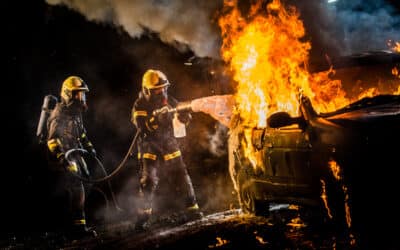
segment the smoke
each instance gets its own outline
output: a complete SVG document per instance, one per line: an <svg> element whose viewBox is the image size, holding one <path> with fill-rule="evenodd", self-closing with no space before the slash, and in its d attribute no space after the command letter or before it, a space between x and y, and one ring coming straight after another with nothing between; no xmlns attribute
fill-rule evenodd
<svg viewBox="0 0 400 250"><path fill-rule="evenodd" d="M239 204L236 192L234 192L233 184L232 183L227 175L223 175L220 173L212 173L208 179L204 178L200 181L197 189L201 189L202 196L199 197L201 208L206 214L210 211L214 212L217 211L224 211L230 209L239 208Z"/></svg>
<svg viewBox="0 0 400 250"><path fill-rule="evenodd" d="M215 132L208 135L209 145L210 146L209 151L214 155L218 157L220 157L224 155L227 151L226 147L227 135L227 127L219 123L216 126Z"/></svg>
<svg viewBox="0 0 400 250"><path fill-rule="evenodd" d="M395 13L394 9L382 0L362 0L364 1L359 0L355 1L339 1L337 5L331 7L337 19L337 24L343 28L344 34L344 42L345 46L344 50L347 52L357 52L363 50L373 50L388 49L387 44L388 40L400 40L400 15Z"/></svg>
<svg viewBox="0 0 400 250"><path fill-rule="evenodd" d="M310 1L291 1L289 2L299 8L301 17L304 21L307 32L311 39L314 52L318 55L327 53L331 55L342 55L358 53L365 51L378 50L388 50L389 48L387 44L389 40L400 41L400 16L398 11L391 5L383 0L357 0L349 1L339 0L335 1L319 0L312 0Z"/></svg>
<svg viewBox="0 0 400 250"><path fill-rule="evenodd" d="M95 0L85 1L63 0L47 0L47 3L53 5L62 4L81 13L89 20L121 27L133 38L139 38L148 31L158 33L161 40L166 43L171 44L181 51L192 50L198 57L219 57L219 45L220 41L217 26L212 24L215 11L221 6L221 1L198 1L194 0L182 1L156 0L139 0L135 1L123 0Z"/></svg>
<svg viewBox="0 0 400 250"><path fill-rule="evenodd" d="M121 27L133 38L138 38L150 31L158 34L162 41L175 47L182 52L190 50L200 57L220 58L219 51L221 40L218 27L214 20L218 11L222 6L222 1L205 1L141 0L134 1L122 0L95 0L85 1L63 0L46 0L49 5L65 5L83 14L88 20ZM339 0L335 1L321 0L315 0L299 1L287 0L288 4L296 6L300 12L313 47L312 54L319 57L324 54L337 55L357 53L368 50L388 50L387 40L400 40L400 17L393 6L383 0L359 0L349 1Z"/></svg>

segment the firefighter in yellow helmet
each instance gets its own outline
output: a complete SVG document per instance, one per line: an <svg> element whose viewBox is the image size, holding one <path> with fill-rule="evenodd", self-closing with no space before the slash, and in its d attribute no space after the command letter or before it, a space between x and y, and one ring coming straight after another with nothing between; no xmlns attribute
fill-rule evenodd
<svg viewBox="0 0 400 250"><path fill-rule="evenodd" d="M140 175L140 188L139 193L141 200L138 210L138 217L135 225L136 229L143 229L151 215L153 207L152 205L153 197L158 186L159 178L158 172L161 167L170 175L176 176L179 182L185 186L187 215L197 217L201 217L193 186L176 139L173 134L172 119L172 115L167 112L162 112L157 116L152 115L154 110L162 108L172 108L176 106L178 102L173 97L169 96L167 91L170 84L165 74L158 70L150 69L144 73L142 81L142 90L133 105L131 120L132 122L140 132L138 143L138 158L142 167ZM177 118L182 122L187 124L191 118L190 113L180 113Z"/></svg>
<svg viewBox="0 0 400 250"><path fill-rule="evenodd" d="M54 193L57 199L63 200L59 213L58 222L62 227L61 229L74 238L84 236L95 235L95 232L87 228L84 210L85 196L85 189L81 180L71 174L79 174L87 177L89 173L85 160L78 151L73 152L66 160L65 155L70 149L84 149L94 156L96 152L86 133L82 118L82 112L87 111L86 94L90 90L85 82L78 76L70 76L63 81L60 95L62 100L57 103L50 116L47 122L48 133L47 144L51 156L54 161L53 165L55 186Z"/></svg>

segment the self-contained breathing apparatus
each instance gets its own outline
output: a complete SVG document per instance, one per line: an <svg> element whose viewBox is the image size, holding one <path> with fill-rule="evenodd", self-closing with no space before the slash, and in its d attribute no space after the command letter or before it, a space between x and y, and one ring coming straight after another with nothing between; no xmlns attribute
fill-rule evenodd
<svg viewBox="0 0 400 250"><path fill-rule="evenodd" d="M87 155L93 157L97 164L102 168L102 172L104 173L104 177L95 179L86 178L75 173L71 173L76 177L83 181L90 183L96 183L105 181L116 175L122 168L125 164L128 159L132 154L133 148L139 134L138 130L133 139L129 149L123 160L121 162L114 170L114 171L109 174L108 175L103 165L98 157L92 156L84 149L77 148L69 150L65 155L66 160L70 162L72 161L71 157L72 153L80 153L82 156ZM50 115L52 111L55 107L58 101L56 97L52 95L46 95L43 100L42 110L40 116L39 120L36 134L39 140L40 144L46 143L46 139L48 134L47 127L47 122ZM87 173L87 171L83 169L84 172Z"/></svg>
<svg viewBox="0 0 400 250"><path fill-rule="evenodd" d="M57 97L56 97L52 95L46 95L44 98L42 107L42 111L41 111L38 125L36 135L38 137L40 145L41 144L46 143L47 135L48 135L47 126L47 121L51 113L51 112L55 107L58 101Z"/></svg>
<svg viewBox="0 0 400 250"><path fill-rule="evenodd" d="M118 205L116 201L115 195L111 186L109 180L119 172L132 154L133 148L139 134L139 130L133 139L129 149L127 153L122 161L114 171L108 174L99 158L97 156L90 154L87 150L80 148L75 148L68 150L65 154L65 159L69 164L67 165L73 166L80 167L82 171L73 172L72 170L67 172L75 177L84 182L91 183L98 183L106 181L108 185L112 199L116 209L119 211L123 211ZM47 125L49 117L56 106L58 102L58 98L52 95L46 95L43 100L42 109L40 115L37 129L36 134L39 140L39 144L46 144L48 133ZM83 157L92 157L94 160L96 165L100 166L102 172L104 176L100 178L92 179L88 170L85 162ZM84 173L80 174L77 173Z"/></svg>
<svg viewBox="0 0 400 250"><path fill-rule="evenodd" d="M84 166L86 164L74 164L73 156L77 154L83 157L93 157L96 163L101 169L104 175L104 177L94 179L90 178L90 174L87 169L81 169L81 172L86 174L84 176L74 172L68 172L82 181L89 183L98 183L108 181L109 188L115 205L118 210L123 210L117 205L114 193L109 182L109 180L119 172L126 163L129 158L133 153L134 147L141 130L137 130L126 155L117 167L109 174L108 174L99 158L90 154L89 152L84 149L78 148L72 149L66 152L65 153L65 159L72 165ZM43 102L38 124L36 135L38 138L40 144L45 144L48 136L47 123L52 111L58 102L58 98L52 95L46 95L43 100ZM186 134L185 125L180 123L176 116L180 112L193 112L190 102L183 102L178 104L175 108L167 109L154 110L153 115L157 115L161 112L175 113L173 123L175 137L184 137Z"/></svg>

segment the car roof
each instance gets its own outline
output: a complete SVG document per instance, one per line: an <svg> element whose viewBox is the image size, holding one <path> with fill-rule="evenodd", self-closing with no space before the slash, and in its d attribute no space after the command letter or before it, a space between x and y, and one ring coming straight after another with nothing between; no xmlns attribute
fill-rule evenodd
<svg viewBox="0 0 400 250"><path fill-rule="evenodd" d="M334 57L310 61L310 72L317 72L329 70L332 66L333 69L349 68L352 67L373 65L386 64L392 64L394 65L400 63L400 53L387 50L381 50L377 51L368 51L361 53L354 54Z"/></svg>

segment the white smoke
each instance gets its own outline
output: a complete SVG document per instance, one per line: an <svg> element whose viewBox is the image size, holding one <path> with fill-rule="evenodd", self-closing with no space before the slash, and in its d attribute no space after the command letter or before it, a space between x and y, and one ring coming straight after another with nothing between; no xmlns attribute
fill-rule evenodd
<svg viewBox="0 0 400 250"><path fill-rule="evenodd" d="M216 128L214 133L208 135L209 145L209 151L214 155L219 157L225 155L227 152L226 146L227 136L227 131L228 131L227 127L219 123L217 123Z"/></svg>
<svg viewBox="0 0 400 250"><path fill-rule="evenodd" d="M66 0L46 0L49 5L65 5L83 14L88 20L102 23L111 24L123 28L131 37L136 38L142 36L144 32L149 31L157 33L162 41L166 43L171 44L181 50L185 50L189 48L199 57L207 57L219 58L219 53L220 41L219 32L216 24L213 24L213 16L220 7L223 2L219 0L211 1L206 1L188 0L184 1L158 0L88 0L84 1Z"/></svg>

